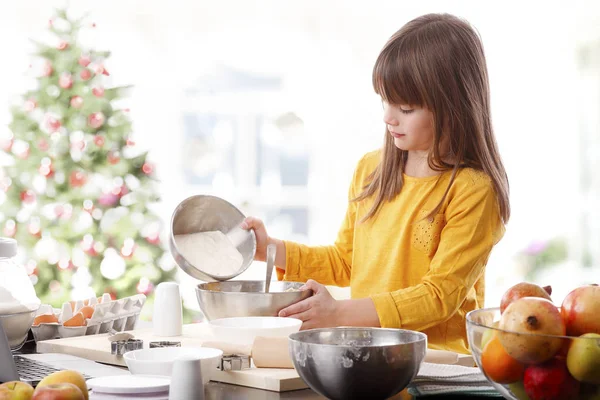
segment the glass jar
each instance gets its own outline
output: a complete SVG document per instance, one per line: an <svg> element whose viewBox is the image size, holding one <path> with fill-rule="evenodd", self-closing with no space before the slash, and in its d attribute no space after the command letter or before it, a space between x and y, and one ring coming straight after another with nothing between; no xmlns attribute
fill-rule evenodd
<svg viewBox="0 0 600 400"><path fill-rule="evenodd" d="M21 348L25 341L29 330L32 324L36 312L40 305L40 301L37 296L32 282L23 267L16 264L13 259L17 253L17 244L16 240L8 238L0 238L0 320L4 332L12 350L17 350Z"/></svg>

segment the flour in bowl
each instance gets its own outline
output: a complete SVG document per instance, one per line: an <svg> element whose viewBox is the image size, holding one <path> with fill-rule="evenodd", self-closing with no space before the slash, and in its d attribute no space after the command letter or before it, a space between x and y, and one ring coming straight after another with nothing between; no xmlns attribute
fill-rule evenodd
<svg viewBox="0 0 600 400"><path fill-rule="evenodd" d="M228 237L220 231L211 231L190 234L174 235L175 243L179 251L187 261L195 267L204 272L212 275L222 277L234 275L238 272L242 265L243 261L243 257Z"/></svg>

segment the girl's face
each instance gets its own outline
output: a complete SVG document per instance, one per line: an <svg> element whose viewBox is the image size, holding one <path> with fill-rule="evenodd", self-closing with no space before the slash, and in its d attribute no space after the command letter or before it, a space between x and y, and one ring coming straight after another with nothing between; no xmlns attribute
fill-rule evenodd
<svg viewBox="0 0 600 400"><path fill-rule="evenodd" d="M401 150L410 151L428 151L433 147L434 133L433 116L432 112L425 108L404 104L394 105L383 101L383 120L387 127L389 133L393 136L395 146Z"/></svg>

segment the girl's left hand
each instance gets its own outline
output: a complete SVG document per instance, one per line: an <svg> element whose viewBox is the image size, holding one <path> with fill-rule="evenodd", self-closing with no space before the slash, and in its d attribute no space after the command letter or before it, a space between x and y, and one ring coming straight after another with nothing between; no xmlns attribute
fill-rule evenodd
<svg viewBox="0 0 600 400"><path fill-rule="evenodd" d="M308 280L302 288L304 290L313 289L314 295L309 298L294 304L280 311L278 316L283 317L297 318L303 321L302 330L317 328L334 327L338 326L338 302L330 294L326 287L313 280Z"/></svg>

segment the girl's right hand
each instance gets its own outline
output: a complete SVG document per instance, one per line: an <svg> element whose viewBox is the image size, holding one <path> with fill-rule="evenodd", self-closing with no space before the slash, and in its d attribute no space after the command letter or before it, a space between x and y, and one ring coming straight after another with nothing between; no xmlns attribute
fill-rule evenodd
<svg viewBox="0 0 600 400"><path fill-rule="evenodd" d="M255 260L260 261L266 261L266 255L267 245L273 242L271 238L268 236L266 228L262 220L254 217L248 217L241 223L240 228L247 230L253 229L255 233L257 244L255 256Z"/></svg>

